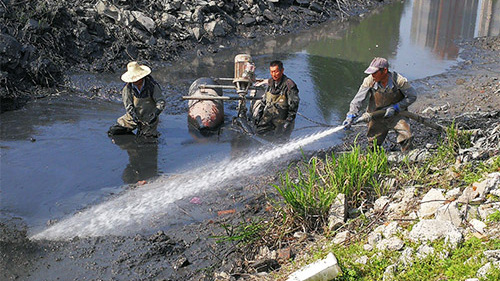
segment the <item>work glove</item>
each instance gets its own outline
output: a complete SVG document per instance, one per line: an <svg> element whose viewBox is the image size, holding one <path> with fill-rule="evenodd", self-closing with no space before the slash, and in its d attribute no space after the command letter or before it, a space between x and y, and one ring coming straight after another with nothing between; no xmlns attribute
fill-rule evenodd
<svg viewBox="0 0 500 281"><path fill-rule="evenodd" d="M132 119L135 123L139 123L139 119L135 110L136 109L132 109L129 113L131 115Z"/></svg>
<svg viewBox="0 0 500 281"><path fill-rule="evenodd" d="M157 121L158 118L161 112L161 110L157 108L156 109L151 115L151 118L149 122L148 122L150 125Z"/></svg>
<svg viewBox="0 0 500 281"><path fill-rule="evenodd" d="M354 119L357 116L353 114L348 114L346 118L343 122L342 125L344 126L344 130L346 130L350 129Z"/></svg>
<svg viewBox="0 0 500 281"><path fill-rule="evenodd" d="M366 112L364 113L363 113L361 117L357 120L359 121L363 120L363 122L367 122L367 123L371 121L372 117L372 115L370 113Z"/></svg>
<svg viewBox="0 0 500 281"><path fill-rule="evenodd" d="M392 117L397 113L400 111L399 104L395 104L391 106L389 106L386 110L386 111L384 115L384 118L388 118Z"/></svg>

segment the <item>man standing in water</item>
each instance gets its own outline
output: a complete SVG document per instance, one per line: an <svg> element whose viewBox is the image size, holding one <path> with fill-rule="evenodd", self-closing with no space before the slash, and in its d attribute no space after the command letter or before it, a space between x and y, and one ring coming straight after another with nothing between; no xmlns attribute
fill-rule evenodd
<svg viewBox="0 0 500 281"><path fill-rule="evenodd" d="M150 74L151 69L134 61L128 63L126 72L120 78L126 83L122 90L123 103L126 110L126 114L117 119L117 124L111 126L108 132L109 135L130 134L134 129L138 128L137 135L148 137L158 137L157 127L159 122L159 116L165 107L165 100L163 96L159 85Z"/></svg>
<svg viewBox="0 0 500 281"><path fill-rule="evenodd" d="M299 91L296 84L284 74L284 67L281 61L275 60L270 63L270 73L271 77L267 81L267 88L262 100L259 110L255 119L256 130L258 134L266 136L288 139L294 127L294 123L300 100L298 95Z"/></svg>
<svg viewBox="0 0 500 281"><path fill-rule="evenodd" d="M381 146L391 128L397 133L397 141L404 153L412 148L412 136L407 119L397 113L407 109L416 99L416 91L409 83L405 77L393 71L388 70L389 65L387 59L378 57L372 60L370 65L364 72L369 75L364 80L357 93L350 104L350 109L343 124L347 130L349 129L353 121L357 117L363 103L368 99L368 105L367 112L370 113L380 110L385 110L385 114L380 117L374 117L368 123L367 137L371 147L375 140L377 145Z"/></svg>

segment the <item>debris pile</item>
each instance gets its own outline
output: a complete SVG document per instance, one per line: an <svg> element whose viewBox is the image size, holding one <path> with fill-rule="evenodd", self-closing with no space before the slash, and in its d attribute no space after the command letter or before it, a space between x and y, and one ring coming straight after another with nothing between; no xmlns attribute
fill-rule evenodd
<svg viewBox="0 0 500 281"><path fill-rule="evenodd" d="M63 70L75 67L95 72L111 71L131 60L163 61L177 58L182 51L204 46L206 50L197 53L216 52L220 45L227 45L227 40L239 38L251 38L261 35L286 33L333 18L346 16L348 11L376 3L376 1L341 1L316 0L312 1L268 0L209 1L197 0L183 1L179 0L159 1L86 0L76 3L64 1L36 1L4 0L0 6L0 95L3 100L19 98L20 92L29 92L33 86L51 87L62 84ZM4 102L1 111L9 109Z"/></svg>

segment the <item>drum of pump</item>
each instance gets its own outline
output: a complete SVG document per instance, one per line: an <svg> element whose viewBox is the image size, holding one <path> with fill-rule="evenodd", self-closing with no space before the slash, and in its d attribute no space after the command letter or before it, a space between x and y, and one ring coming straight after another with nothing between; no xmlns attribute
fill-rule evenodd
<svg viewBox="0 0 500 281"><path fill-rule="evenodd" d="M218 128L224 122L224 109L222 100L215 99L211 100L189 100L188 104L189 108L188 113L188 123L191 128L198 130L203 133L207 133ZM217 84L212 78L199 78L192 83L189 90L189 96L197 96L222 97L222 90L218 89L204 88L199 86Z"/></svg>

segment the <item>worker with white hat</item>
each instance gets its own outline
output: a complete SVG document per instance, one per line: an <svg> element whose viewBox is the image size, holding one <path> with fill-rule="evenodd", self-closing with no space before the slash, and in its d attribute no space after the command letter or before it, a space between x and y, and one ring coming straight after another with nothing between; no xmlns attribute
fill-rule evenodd
<svg viewBox="0 0 500 281"><path fill-rule="evenodd" d="M151 70L148 66L142 65L135 61L128 63L126 72L120 78L126 83L122 90L122 96L124 105L127 113L117 119L117 124L111 126L108 132L109 135L130 134L138 127L137 135L148 137L158 137L157 128L160 114L164 109L166 103L159 84L155 81L151 75Z"/></svg>

